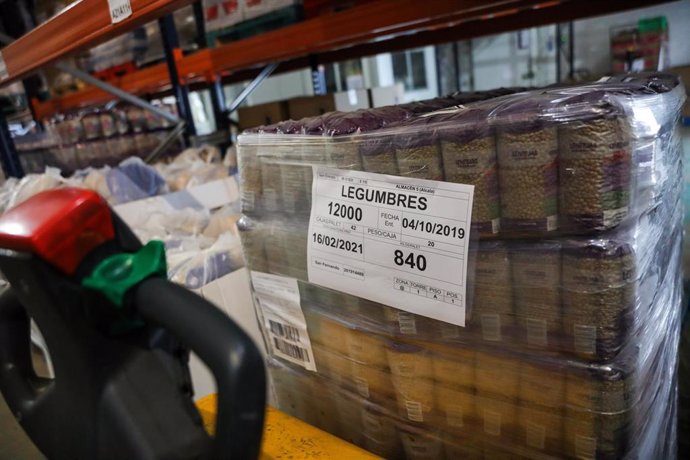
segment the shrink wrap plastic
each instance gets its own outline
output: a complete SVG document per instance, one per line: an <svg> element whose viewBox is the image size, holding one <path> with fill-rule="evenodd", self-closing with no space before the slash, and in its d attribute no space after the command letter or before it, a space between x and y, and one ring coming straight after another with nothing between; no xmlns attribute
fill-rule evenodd
<svg viewBox="0 0 690 460"><path fill-rule="evenodd" d="M676 371L681 299L682 180L677 122L686 93L677 78L663 74L614 77L591 84L526 91L458 95L417 103L349 113L336 113L259 128L240 136L238 150L243 216L238 224L247 266L254 271L296 278L312 354L295 354L305 360L313 356L316 372L307 370L273 352L269 366L279 408L387 458L671 458L675 456ZM309 283L307 251L314 165L384 174L474 185L465 328Z"/></svg>

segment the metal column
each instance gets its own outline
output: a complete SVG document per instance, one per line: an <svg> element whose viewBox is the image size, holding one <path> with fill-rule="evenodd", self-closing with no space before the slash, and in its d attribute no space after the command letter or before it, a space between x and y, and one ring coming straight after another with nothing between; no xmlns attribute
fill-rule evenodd
<svg viewBox="0 0 690 460"><path fill-rule="evenodd" d="M197 45L200 49L207 47L204 14L202 2L203 1L199 0L192 4L196 30L196 41Z"/></svg>
<svg viewBox="0 0 690 460"><path fill-rule="evenodd" d="M14 142L12 138L4 115L0 112L0 158L6 176L20 178L24 176L24 171L15 148Z"/></svg>
<svg viewBox="0 0 690 460"><path fill-rule="evenodd" d="M196 135L189 99L189 91L187 85L181 85L179 79L179 75L176 64L175 55L175 50L179 48L179 41L172 15L168 15L158 20L168 69L173 90L176 100L179 117L185 121L185 138Z"/></svg>
<svg viewBox="0 0 690 460"><path fill-rule="evenodd" d="M223 131L228 129L230 125L229 115L227 111L226 101L221 80L218 76L212 83L210 87L210 94L214 117L216 124L216 131Z"/></svg>
<svg viewBox="0 0 690 460"><path fill-rule="evenodd" d="M323 95L327 93L325 70L323 65L319 65L317 61L315 56L310 56L309 60L310 60L311 73L313 86L314 95Z"/></svg>

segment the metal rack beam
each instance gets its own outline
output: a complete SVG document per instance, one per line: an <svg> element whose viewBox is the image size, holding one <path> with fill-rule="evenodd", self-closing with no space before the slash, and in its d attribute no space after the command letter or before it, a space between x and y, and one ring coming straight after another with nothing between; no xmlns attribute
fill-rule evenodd
<svg viewBox="0 0 690 460"><path fill-rule="evenodd" d="M65 56L94 46L131 30L192 2L192 0L130 0L132 14L121 22L113 23L110 15L109 2L102 0L79 0L54 17L23 36L8 46L0 50L7 69L8 77L0 80L0 85L19 79L32 72Z"/></svg>

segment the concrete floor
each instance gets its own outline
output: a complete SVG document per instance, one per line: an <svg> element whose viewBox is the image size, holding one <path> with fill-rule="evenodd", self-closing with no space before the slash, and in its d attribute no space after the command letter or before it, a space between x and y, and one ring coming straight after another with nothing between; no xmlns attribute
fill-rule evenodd
<svg viewBox="0 0 690 460"><path fill-rule="evenodd" d="M0 459L5 460L37 460L45 458L37 449L29 439L16 421L3 399L0 395Z"/></svg>

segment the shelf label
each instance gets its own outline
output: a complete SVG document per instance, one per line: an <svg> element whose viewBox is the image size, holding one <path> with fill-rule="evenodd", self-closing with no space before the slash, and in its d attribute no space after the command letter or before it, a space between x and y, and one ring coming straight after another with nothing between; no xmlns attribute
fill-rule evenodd
<svg viewBox="0 0 690 460"><path fill-rule="evenodd" d="M254 291L257 313L269 348L274 355L301 366L308 370L316 371L315 361L304 315L301 308L297 279L264 273L256 271L251 271L251 278Z"/></svg>
<svg viewBox="0 0 690 460"><path fill-rule="evenodd" d="M9 78L9 74L7 70L7 67L1 52L0 53L0 81L4 80L8 78Z"/></svg>
<svg viewBox="0 0 690 460"><path fill-rule="evenodd" d="M308 238L308 276L310 282L404 310L413 313L461 326L465 325L466 280L472 204L474 187L467 185L313 166L312 204Z"/></svg>
<svg viewBox="0 0 690 460"><path fill-rule="evenodd" d="M132 12L132 8L129 0L108 0L108 2L112 24L118 23L131 16Z"/></svg>

